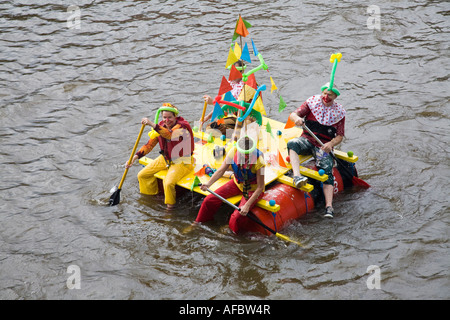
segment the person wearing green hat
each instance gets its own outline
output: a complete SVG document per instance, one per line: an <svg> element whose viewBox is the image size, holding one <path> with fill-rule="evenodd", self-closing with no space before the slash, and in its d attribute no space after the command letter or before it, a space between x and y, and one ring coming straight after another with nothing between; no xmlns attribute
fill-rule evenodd
<svg viewBox="0 0 450 320"><path fill-rule="evenodd" d="M163 180L163 184L165 199L165 203L169 209L175 205L176 201L175 185L184 176L192 171L193 167L194 136L190 124L183 117L179 116L179 112L177 108L169 103L164 103L158 111L157 115L162 114L163 120L155 123L147 118L142 118L141 123L152 127L153 131L149 133L150 139L133 157L131 163L125 165L127 168L131 167L135 161L149 153L159 143L161 150L161 155L151 162L138 173L140 192L147 195L156 195L159 191L157 180L155 173L168 168L168 172Z"/></svg>
<svg viewBox="0 0 450 320"><path fill-rule="evenodd" d="M212 176L208 182L202 184L200 187L204 192L213 185L230 167L233 171L234 175L233 179L224 184L215 191L217 194L226 199L237 195L243 195L239 205L240 211L235 210L231 216L229 223L230 227L233 231L238 232L239 220L249 212L263 196L265 191L264 174L265 163L264 159L264 155L257 147L257 140L253 139L248 136L244 136L238 140L235 146L227 153L226 158L222 165ZM213 219L222 202L223 201L212 194L209 194L203 201L194 224L201 223L209 221Z"/></svg>
<svg viewBox="0 0 450 320"><path fill-rule="evenodd" d="M323 147L304 129L302 135L289 141L287 145L294 175L294 185L298 188L307 179L301 176L299 166L299 155L313 155L316 161L316 165L319 169L323 169L328 176L328 180L323 183L323 190L325 198L325 217L333 218L334 212L332 204L334 189L334 178L332 172L334 160L330 154L334 147L342 142L344 135L346 112L342 105L334 101L340 94L339 90L334 85L330 90L330 83L326 83L321 88L322 93L309 98L298 108L290 114L290 119L298 126L306 125L323 143Z"/></svg>

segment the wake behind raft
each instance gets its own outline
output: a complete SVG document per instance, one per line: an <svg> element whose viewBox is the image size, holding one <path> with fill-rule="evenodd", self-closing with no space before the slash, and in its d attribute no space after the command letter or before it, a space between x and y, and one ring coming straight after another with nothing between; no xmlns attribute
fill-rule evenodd
<svg viewBox="0 0 450 320"><path fill-rule="evenodd" d="M259 131L258 143L259 149L263 151L266 163L264 178L266 187L264 195L258 202L251 212L264 224L273 230L280 231L292 221L300 218L315 208L323 199L322 183L329 178L314 166L313 156L299 156L301 174L309 179L300 189L294 187L288 155L287 142L293 138L301 135L302 129L297 127L287 128L284 123L262 116L262 124ZM223 136L216 136L200 131L194 127L195 145L194 154L195 166L191 173L185 176L177 183L178 187L207 196L208 192L201 190L198 184L207 182L211 178L209 174L220 166L221 162L218 162L214 155L217 148L225 148L233 144ZM357 156L350 152L346 153L335 149L335 156L341 160L333 169L335 194L353 186L351 172L357 178L357 172L355 164L358 160ZM236 224L230 225L230 229L237 234L249 232L256 232L268 235L272 233L246 217L241 217ZM229 181L225 175L210 187L213 191ZM167 170L162 170L155 175L161 183L167 173ZM145 166L154 160L147 157L143 157L138 161ZM234 204L239 204L242 195L226 199ZM271 135L266 128L270 128L277 134ZM342 167L346 164L346 169Z"/></svg>

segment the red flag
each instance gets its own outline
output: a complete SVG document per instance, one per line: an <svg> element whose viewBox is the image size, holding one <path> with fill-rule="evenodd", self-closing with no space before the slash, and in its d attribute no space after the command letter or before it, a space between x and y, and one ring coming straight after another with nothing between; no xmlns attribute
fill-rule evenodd
<svg viewBox="0 0 450 320"><path fill-rule="evenodd" d="M236 27L236 28L235 32L240 35L244 37L246 37L249 33L241 17L240 16Z"/></svg>
<svg viewBox="0 0 450 320"><path fill-rule="evenodd" d="M252 73L252 74L248 76L248 80L246 82L247 85L255 89L255 90L257 89L257 85L256 80L254 73Z"/></svg>
<svg viewBox="0 0 450 320"><path fill-rule="evenodd" d="M242 75L233 64L231 67L231 69L230 74L228 79L229 81L233 81L233 80L242 78Z"/></svg>
<svg viewBox="0 0 450 320"><path fill-rule="evenodd" d="M218 95L220 96L225 93L232 90L232 88L230 84L225 77L226 76L223 76L222 81L220 86Z"/></svg>

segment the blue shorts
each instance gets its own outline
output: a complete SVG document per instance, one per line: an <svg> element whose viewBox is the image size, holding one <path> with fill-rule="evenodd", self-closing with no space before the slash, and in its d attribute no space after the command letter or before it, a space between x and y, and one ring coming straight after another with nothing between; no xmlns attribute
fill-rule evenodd
<svg viewBox="0 0 450 320"><path fill-rule="evenodd" d="M287 143L288 150L292 150L299 155L312 155L315 159L316 165L319 169L323 169L328 178L324 183L334 185L334 177L332 171L334 164L334 160L331 155L327 154L322 150L314 145L304 137L297 137L299 138L294 138Z"/></svg>

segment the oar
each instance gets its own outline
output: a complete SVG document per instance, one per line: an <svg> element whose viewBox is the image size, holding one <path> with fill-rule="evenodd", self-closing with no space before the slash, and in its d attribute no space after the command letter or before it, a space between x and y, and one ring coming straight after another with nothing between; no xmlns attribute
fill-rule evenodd
<svg viewBox="0 0 450 320"><path fill-rule="evenodd" d="M120 200L120 192L126 176L128 171L128 168L126 168L123 175L117 190L113 192L109 200L109 205L112 206L119 204ZM135 153L142 134L144 130L146 124L142 124L139 135L136 141L129 159L128 164L130 164Z"/></svg>
<svg viewBox="0 0 450 320"><path fill-rule="evenodd" d="M370 185L361 179L353 175L351 171L337 158L333 152L334 151L330 151L331 156L338 162L339 162L346 172L352 176L352 181L353 185L362 186L360 187L370 188ZM324 145L320 139L304 124L303 123L303 128L323 147Z"/></svg>
<svg viewBox="0 0 450 320"><path fill-rule="evenodd" d="M205 101L204 104L203 110L201 118L201 124L200 131L204 130L203 129L203 124L206 111L207 105L207 101Z"/></svg>
<svg viewBox="0 0 450 320"><path fill-rule="evenodd" d="M288 236L280 234L266 225L255 216L250 211L247 215L247 217L264 228L265 229L274 234L279 238L285 241L291 242L303 247L303 245L299 242L293 240L288 237ZM224 198L208 188L206 190L230 206L239 211L241 211L241 208L240 208ZM202 183L198 184L200 186L201 184Z"/></svg>

